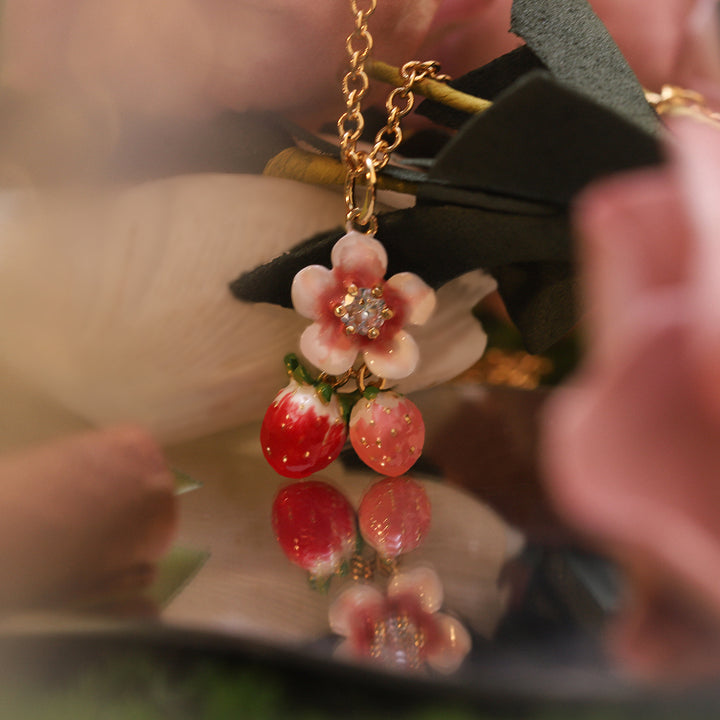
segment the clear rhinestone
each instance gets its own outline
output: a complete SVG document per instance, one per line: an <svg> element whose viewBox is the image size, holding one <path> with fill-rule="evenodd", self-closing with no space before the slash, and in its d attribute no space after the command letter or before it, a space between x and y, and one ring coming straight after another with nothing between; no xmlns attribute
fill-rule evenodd
<svg viewBox="0 0 720 720"><path fill-rule="evenodd" d="M354 333L363 336L377 337L377 333L386 321L389 309L382 297L376 297L373 288L358 288L355 294L347 293L343 301L345 313L339 314L339 307L336 313L345 326L351 326L355 329Z"/></svg>

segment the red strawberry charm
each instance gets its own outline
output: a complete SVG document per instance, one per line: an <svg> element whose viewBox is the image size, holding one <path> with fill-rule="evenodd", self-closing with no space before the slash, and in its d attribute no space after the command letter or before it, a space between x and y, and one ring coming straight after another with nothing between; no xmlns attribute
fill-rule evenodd
<svg viewBox="0 0 720 720"><path fill-rule="evenodd" d="M361 398L352 409L349 425L349 434L352 445L360 459L371 468L380 474L394 477L402 475L410 469L421 455L425 436L425 426L419 409L407 398L393 391L380 391L374 396Z"/></svg>
<svg viewBox="0 0 720 720"><path fill-rule="evenodd" d="M289 385L278 393L266 412L261 428L260 439L264 455L272 467L282 476L296 479L306 477L326 467L338 457L347 437L347 430L341 406L335 394L330 392L328 400L314 385L302 383L291 377Z"/></svg>
<svg viewBox="0 0 720 720"><path fill-rule="evenodd" d="M358 511L360 531L364 540L384 558L392 560L399 555L415 549L420 545L430 526L431 520L431 505L424 488L417 482L407 477L394 478L390 477L382 480L372 485L363 497Z"/></svg>
<svg viewBox="0 0 720 720"><path fill-rule="evenodd" d="M272 525L277 539L284 553L290 561L308 571L314 584L321 587L323 582L342 568L350 559L356 549L358 537L355 511L351 504L341 492L329 484L319 481L303 481L287 486L279 491L274 501L272 509Z"/></svg>

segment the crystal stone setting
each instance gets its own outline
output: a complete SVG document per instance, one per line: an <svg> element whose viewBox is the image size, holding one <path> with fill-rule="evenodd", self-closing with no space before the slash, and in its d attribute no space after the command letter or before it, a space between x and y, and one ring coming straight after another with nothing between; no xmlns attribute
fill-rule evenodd
<svg viewBox="0 0 720 720"><path fill-rule="evenodd" d="M392 311L388 306L382 296L382 288L378 286L373 288L358 288L354 286L350 286L341 304L337 306L335 313L344 325L347 334L364 336L374 340L380 335L380 330L386 321L392 317Z"/></svg>

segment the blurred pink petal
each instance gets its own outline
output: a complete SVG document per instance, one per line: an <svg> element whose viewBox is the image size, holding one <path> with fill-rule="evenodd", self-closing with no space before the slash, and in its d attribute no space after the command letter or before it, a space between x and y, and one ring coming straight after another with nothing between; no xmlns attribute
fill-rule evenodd
<svg viewBox="0 0 720 720"><path fill-rule="evenodd" d="M77 435L38 447L0 456L0 607L46 605L109 592L135 590L151 581L155 563L167 549L174 533L176 518L173 479L155 442L143 431L129 426Z"/></svg>
<svg viewBox="0 0 720 720"><path fill-rule="evenodd" d="M345 40L354 27L349 3L330 1L310 3L293 0L265 0L261 2L227 2L223 0L95 0L43 0L36 2L9 0L4 5L2 33L5 81L13 87L31 91L80 88L83 93L103 96L122 109L146 114L179 115L214 111L226 107L241 110L264 108L314 112L330 107L335 115L342 107L337 81L345 62ZM414 55L429 27L439 0L395 0L380 4L372 20L377 56L398 65Z"/></svg>
<svg viewBox="0 0 720 720"><path fill-rule="evenodd" d="M673 162L668 169L617 178L589 190L577 207L589 318L590 345L583 371L551 400L545 417L545 455L547 479L560 510L593 541L612 553L627 569L632 598L615 630L613 645L626 664L643 675L683 677L720 672L720 530L716 522L720 498L720 416L716 411L719 360L717 334L719 293L717 235L720 219L716 199L720 190L720 130L700 121L673 122Z"/></svg>
<svg viewBox="0 0 720 720"><path fill-rule="evenodd" d="M694 239L690 264L693 321L691 330L694 356L697 364L699 387L715 414L716 419L720 421L720 314L720 243L717 238L720 225L720 204L718 200L720 189L720 128L705 123L686 121L674 123L673 129L676 136L675 157L684 200L687 206Z"/></svg>

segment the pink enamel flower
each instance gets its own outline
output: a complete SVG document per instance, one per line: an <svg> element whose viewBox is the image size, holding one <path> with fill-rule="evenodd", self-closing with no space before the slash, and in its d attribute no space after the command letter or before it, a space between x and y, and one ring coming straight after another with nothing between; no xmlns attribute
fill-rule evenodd
<svg viewBox="0 0 720 720"><path fill-rule="evenodd" d="M292 286L292 299L295 311L314 321L303 333L300 339L300 351L311 363L331 375L340 375L353 366L358 354L362 354L364 361L371 373L378 377L396 380L409 376L417 367L419 352L415 340L403 329L405 325L421 325L427 321L435 308L435 292L414 273L402 272L384 281L387 264L387 254L381 243L373 238L352 230L334 245L331 256L332 269L317 265L308 266L296 274Z"/></svg>
<svg viewBox="0 0 720 720"><path fill-rule="evenodd" d="M429 567L417 567L392 576L385 594L374 585L356 583L344 590L335 600L329 609L329 621L332 631L346 639L338 646L337 654L351 659L372 661L391 669L418 671L427 666L441 673L449 674L458 669L471 648L471 638L464 626L454 617L438 612L443 602L443 588L437 574Z"/></svg>

